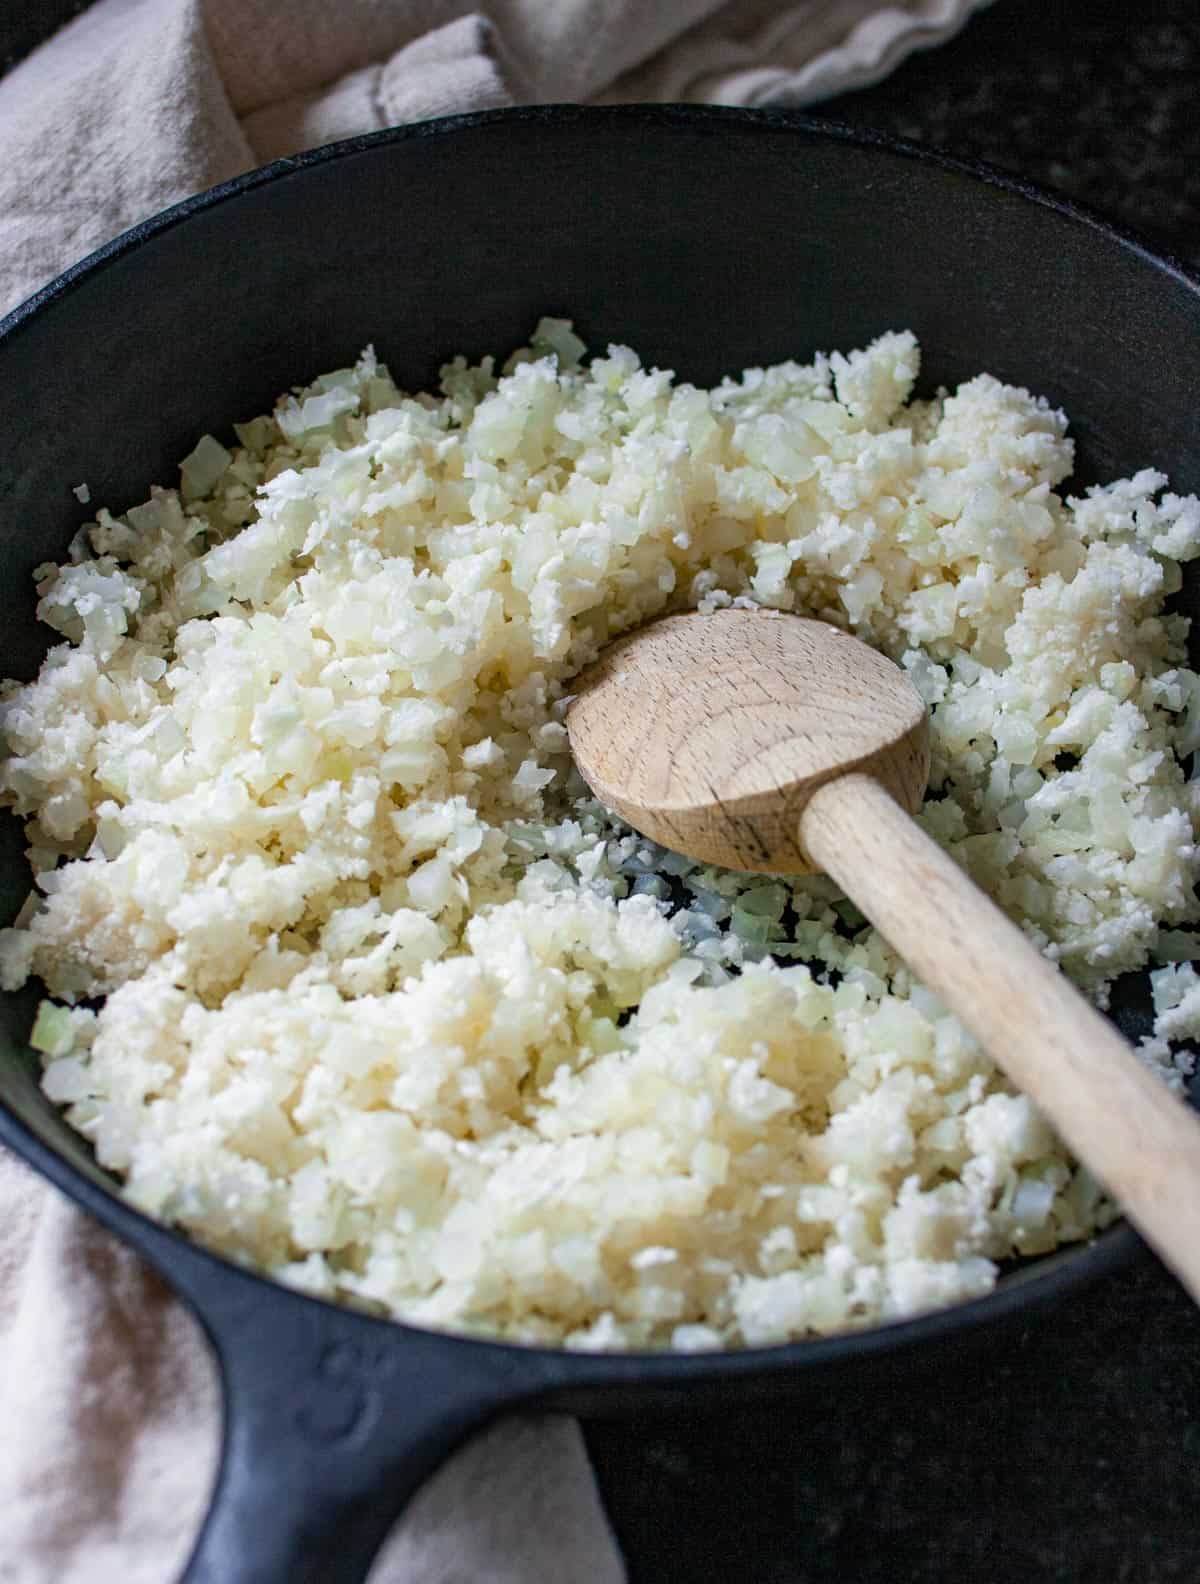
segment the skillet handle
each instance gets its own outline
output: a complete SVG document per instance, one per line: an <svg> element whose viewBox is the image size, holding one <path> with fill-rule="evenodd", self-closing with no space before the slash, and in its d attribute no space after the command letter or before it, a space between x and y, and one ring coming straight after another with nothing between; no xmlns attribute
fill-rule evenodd
<svg viewBox="0 0 1200 1584"><path fill-rule="evenodd" d="M201 1291L182 1282L217 1350L223 1376L225 1420L221 1463L209 1510L181 1584L362 1584L393 1523L416 1490L456 1447L498 1412L533 1394L529 1382L516 1382L511 1351L483 1343L412 1331L318 1303L227 1267Z"/></svg>

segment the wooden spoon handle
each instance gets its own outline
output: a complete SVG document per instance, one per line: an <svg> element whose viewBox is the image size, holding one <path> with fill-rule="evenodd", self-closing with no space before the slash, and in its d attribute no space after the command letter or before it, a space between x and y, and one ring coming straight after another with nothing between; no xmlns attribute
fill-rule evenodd
<svg viewBox="0 0 1200 1584"><path fill-rule="evenodd" d="M1121 1035L1027 939L873 778L851 774L825 784L812 796L800 821L801 841L815 865L833 877L920 977L961 1019L1010 1078L1032 1098L1079 1158L1104 1182L1151 1245L1200 1302L1200 1120L1145 1067Z"/></svg>

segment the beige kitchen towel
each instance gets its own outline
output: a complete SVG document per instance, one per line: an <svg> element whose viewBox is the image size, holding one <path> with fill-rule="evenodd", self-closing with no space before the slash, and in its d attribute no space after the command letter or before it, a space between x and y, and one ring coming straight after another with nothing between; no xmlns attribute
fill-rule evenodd
<svg viewBox="0 0 1200 1584"><path fill-rule="evenodd" d="M182 1570L200 1522L215 1469L220 1403L214 1365L193 1321L148 1267L5 1152L0 1151L0 1580L5 1584L166 1584ZM557 1416L506 1419L465 1448L420 1492L371 1571L372 1584L620 1584L625 1572L604 1516L577 1424Z"/></svg>
<svg viewBox="0 0 1200 1584"><path fill-rule="evenodd" d="M16 304L68 265L147 214L277 156L403 121L515 103L663 100L802 105L877 80L912 51L947 39L984 0L666 0L473 0L265 0L100 0L0 81L0 314Z"/></svg>
<svg viewBox="0 0 1200 1584"><path fill-rule="evenodd" d="M800 105L876 80L914 49L944 40L987 0L723 0L474 0L479 10L447 0L99 0L0 82L0 313L140 217L276 156L406 120L521 102L677 100ZM0 1155L0 1579L5 1584L163 1584L183 1563L202 1512L215 1461L219 1407L211 1362L196 1326L147 1269L11 1158ZM457 1456L412 1506L372 1572L372 1584L557 1584L565 1579L607 1584L624 1576L576 1426L563 1419L501 1424Z"/></svg>

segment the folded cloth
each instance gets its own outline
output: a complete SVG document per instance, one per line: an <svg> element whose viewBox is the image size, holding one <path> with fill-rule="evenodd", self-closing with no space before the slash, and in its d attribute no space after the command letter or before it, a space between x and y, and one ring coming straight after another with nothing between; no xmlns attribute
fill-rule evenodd
<svg viewBox="0 0 1200 1584"><path fill-rule="evenodd" d="M912 51L947 39L984 0L682 0L648 6L636 0L485 0L487 15L455 0L185 0L100 0L0 81L0 313L9 309L76 259L149 213L280 155L405 121L514 103L676 101L800 106L880 79Z"/></svg>
<svg viewBox="0 0 1200 1584"><path fill-rule="evenodd" d="M944 40L987 0L804 0L678 0L667 6L628 0L489 0L487 16L446 0L99 0L0 82L0 312L12 307L72 262L148 213L277 156L407 120L516 103L675 101L801 105L879 79L911 51ZM0 1582L18 1584L159 1584L181 1568L199 1522L215 1464L219 1407L212 1363L195 1323L148 1269L10 1157L0 1156ZM575 1424L562 1418L501 1423L459 1454L414 1502L372 1571L372 1583L547 1584L570 1578L605 1584L625 1576Z"/></svg>

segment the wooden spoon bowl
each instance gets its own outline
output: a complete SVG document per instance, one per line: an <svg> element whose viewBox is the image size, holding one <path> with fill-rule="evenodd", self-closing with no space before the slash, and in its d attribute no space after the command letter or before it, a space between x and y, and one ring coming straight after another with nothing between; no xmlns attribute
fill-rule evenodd
<svg viewBox="0 0 1200 1584"><path fill-rule="evenodd" d="M922 796L929 762L924 704L898 668L853 637L825 624L774 612L728 610L672 616L620 638L580 680L566 720L578 767L597 795L639 831L694 858L744 870L794 874L812 868L828 872L920 977L972 1030L999 1066L1032 1097L1069 1145L1104 1183L1193 1295L1200 1299L1200 1122L1142 1063L1124 1039L911 818Z"/></svg>
<svg viewBox="0 0 1200 1584"><path fill-rule="evenodd" d="M812 795L834 777L858 770L874 778L910 813L921 806L930 766L926 707L903 672L882 655L831 624L772 611L728 608L705 616L694 612L669 616L616 640L579 680L567 723L579 769L598 797L648 837L689 856L738 870L785 874L805 874L817 868L800 841L801 818Z"/></svg>

